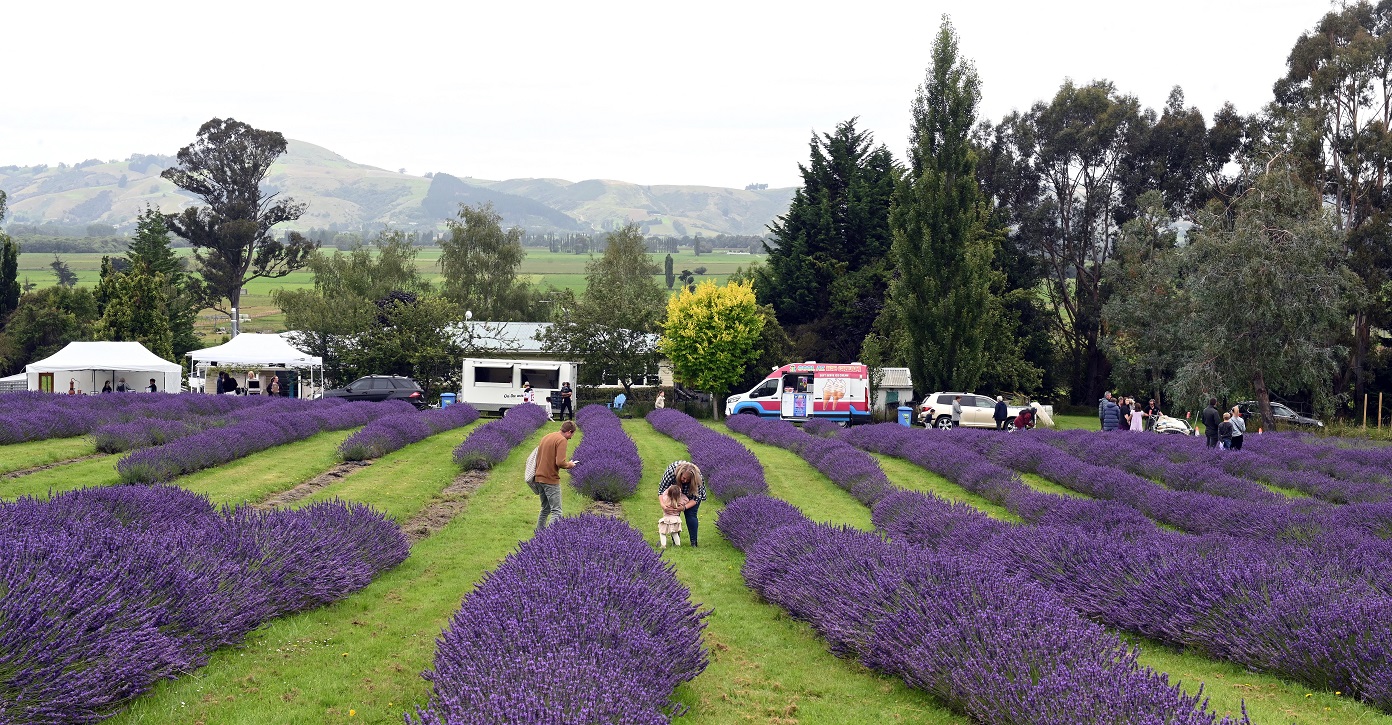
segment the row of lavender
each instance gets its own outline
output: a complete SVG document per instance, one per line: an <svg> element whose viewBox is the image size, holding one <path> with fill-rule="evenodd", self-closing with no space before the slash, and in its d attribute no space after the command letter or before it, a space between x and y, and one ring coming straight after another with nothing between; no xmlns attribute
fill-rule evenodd
<svg viewBox="0 0 1392 725"><path fill-rule="evenodd" d="M301 412L277 413L206 430L157 446L138 450L117 462L117 470L123 483L146 483L170 481L177 476L220 465L269 448L304 439L321 432L359 427L383 417L416 412L406 401L366 402L343 402L326 399Z"/></svg>
<svg viewBox="0 0 1392 725"><path fill-rule="evenodd" d="M549 419L546 410L540 406L532 404L523 404L507 410L502 418L488 423L471 433L453 452L453 460L465 469L488 470L504 460L514 448L543 425Z"/></svg>
<svg viewBox="0 0 1392 725"><path fill-rule="evenodd" d="M747 553L743 573L750 587L814 627L840 655L856 657L873 669L900 677L908 684L930 692L976 721L1023 723L1101 722L1201 724L1234 722L1211 714L1201 693L1189 697L1163 674L1137 664L1138 651L1070 610L1046 589L969 550L929 550L886 541L876 534L812 522L787 503L764 496L746 496L725 508L716 526Z"/></svg>
<svg viewBox="0 0 1392 725"><path fill-rule="evenodd" d="M874 523L897 540L929 548L980 552L1013 573L1029 575L1083 615L1113 626L1334 691L1346 692L1385 710L1392 709L1392 602L1387 590L1386 546L1360 532L1341 536L1332 530L1305 541L1275 541L1210 534L1196 536L1161 530L1140 511L1120 502L1056 496L1033 491L1013 472L980 455L989 450L997 460L1029 461L1030 470L1097 490L1112 488L1118 470L1089 464L1028 436L1009 437L966 433L931 437L894 424L858 428L842 436L858 447L908 459L1020 515L1028 524L1017 526L991 520L979 512L916 493L894 494L875 507ZM1163 511L1177 517L1186 505L1195 508L1187 518L1197 521L1209 515L1201 509L1226 499L1204 493L1170 491L1138 478L1127 485L1157 489L1148 493L1169 502Z"/></svg>
<svg viewBox="0 0 1392 725"><path fill-rule="evenodd" d="M752 588L817 629L840 655L857 657L869 667L904 678L908 684L932 692L956 709L982 722L1145 722L1212 723L1217 720L1200 696L1187 696L1163 675L1136 664L1137 652L1066 607L1057 596L967 548L932 551L884 540L879 535L812 523L785 501L750 495L728 506L716 523L726 538L746 553L745 578ZM896 492L873 459L839 439L812 437L789 423L742 416L726 421L730 428L762 442L794 450L867 507L890 506L910 493ZM951 513L970 515L965 506Z"/></svg>
<svg viewBox="0 0 1392 725"><path fill-rule="evenodd" d="M433 670L425 675L435 684L429 702L406 721L423 725L470 723L666 723L682 709L672 698L676 686L701 674L709 660L700 642L706 614L689 602L689 592L635 529L614 518L585 515L558 520L518 547L468 595L439 640Z"/></svg>
<svg viewBox="0 0 1392 725"><path fill-rule="evenodd" d="M184 419L191 416L220 416L259 405L260 401L229 396L137 395L66 396L24 391L0 393L0 445L78 436L90 433L104 425L151 419Z"/></svg>
<svg viewBox="0 0 1392 725"><path fill-rule="evenodd" d="M768 492L762 465L753 453L733 439L704 426L693 418L675 409L664 408L651 411L645 418L655 429L687 446L691 460L701 469L707 488L723 501L730 502L742 496Z"/></svg>
<svg viewBox="0 0 1392 725"><path fill-rule="evenodd" d="M590 405L581 409L575 418L584 435L572 458L583 463L571 471L571 483L581 493L594 500L610 502L618 502L634 494L637 490L642 473L642 461L635 443L623 429L619 418L604 405Z"/></svg>
<svg viewBox="0 0 1392 725"><path fill-rule="evenodd" d="M475 422L479 417L479 411L467 404L456 404L442 408L419 412L413 410L383 417L369 423L346 439L338 448L339 457L345 461L362 461L377 458L438 433L459 428Z"/></svg>
<svg viewBox="0 0 1392 725"><path fill-rule="evenodd" d="M126 486L79 490L42 501L27 498L0 505L0 665L0 723L92 723L108 716L161 679L173 678L205 663L211 650L237 642L267 619L341 599L405 559L409 545L393 522L363 506L338 502L314 504L294 511L217 510L207 499L172 486Z"/></svg>
<svg viewBox="0 0 1392 725"><path fill-rule="evenodd" d="M269 415L303 412L322 405L319 401L253 396L163 396L156 397L157 403L144 405L145 417L100 424L90 433L98 451L112 453L159 445L209 429L252 420ZM198 399L210 397L218 402L209 403Z"/></svg>

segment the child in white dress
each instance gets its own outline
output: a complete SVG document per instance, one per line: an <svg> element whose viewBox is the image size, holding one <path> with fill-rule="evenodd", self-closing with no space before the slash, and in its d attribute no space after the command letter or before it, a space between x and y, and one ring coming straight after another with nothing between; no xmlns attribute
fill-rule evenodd
<svg viewBox="0 0 1392 725"><path fill-rule="evenodd" d="M681 546L680 535L682 528L682 513L687 506L688 500L681 490L680 485L672 485L664 492L658 496L658 502L664 513L658 522L660 545L664 550L667 546L667 538L670 534L676 546Z"/></svg>

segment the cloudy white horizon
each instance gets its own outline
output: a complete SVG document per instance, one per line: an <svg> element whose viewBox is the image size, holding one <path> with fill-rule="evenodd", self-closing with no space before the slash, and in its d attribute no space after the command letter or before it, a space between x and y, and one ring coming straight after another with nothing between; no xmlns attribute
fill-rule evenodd
<svg viewBox="0 0 1392 725"><path fill-rule="evenodd" d="M249 2L213 5L173 2L124 4L28 3L5 8L8 68L0 99L0 166L124 159L133 153L174 154L211 117L230 117L338 152L352 161L418 175L433 171L482 178L616 179L642 184L795 186L813 132L828 132L851 116L902 159L907 143L910 104L930 62L931 45L943 13L950 14L965 57L976 63L982 82L981 117L993 120L1052 97L1067 77L1081 84L1103 78L1158 111L1176 84L1207 117L1228 101L1247 114L1268 103L1291 46L1331 8L1322 0L1204 2L1180 0L1157 7L1092 0L1059 3L1003 2L965 6L934 0L912 4L873 0L856 3L720 2L702 3L532 3L477 7L472 3L406 2L389 5Z"/></svg>

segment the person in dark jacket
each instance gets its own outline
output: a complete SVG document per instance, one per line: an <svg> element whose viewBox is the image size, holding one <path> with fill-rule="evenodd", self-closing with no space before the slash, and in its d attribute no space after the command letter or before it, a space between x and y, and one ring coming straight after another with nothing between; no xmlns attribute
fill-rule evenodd
<svg viewBox="0 0 1392 725"><path fill-rule="evenodd" d="M1006 421L1008 417L1008 409L1007 405L1003 400L1003 396L997 396L993 417L996 423L997 430L1005 430L1006 426Z"/></svg>
<svg viewBox="0 0 1392 725"><path fill-rule="evenodd" d="M1219 433L1218 429L1221 424L1221 416L1216 407L1217 402L1216 398L1210 398L1208 406L1202 411L1201 419L1205 427L1206 441L1206 447L1217 448L1219 440Z"/></svg>
<svg viewBox="0 0 1392 725"><path fill-rule="evenodd" d="M1107 403L1113 399L1111 392L1105 392L1103 398L1099 399L1098 415L1099 417L1099 429L1105 429L1102 425L1104 409Z"/></svg>
<svg viewBox="0 0 1392 725"><path fill-rule="evenodd" d="M1122 396L1117 399L1119 411L1119 425L1118 430L1129 430L1129 417L1132 411L1132 406L1129 398Z"/></svg>
<svg viewBox="0 0 1392 725"><path fill-rule="evenodd" d="M1104 400L1101 421L1103 431L1115 431L1119 429L1121 419L1119 407L1110 397Z"/></svg>

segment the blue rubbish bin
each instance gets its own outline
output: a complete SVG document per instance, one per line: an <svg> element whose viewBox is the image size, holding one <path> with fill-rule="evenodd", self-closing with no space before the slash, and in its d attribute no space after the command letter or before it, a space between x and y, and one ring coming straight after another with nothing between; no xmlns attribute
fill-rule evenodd
<svg viewBox="0 0 1392 725"><path fill-rule="evenodd" d="M913 408L909 406L901 406L897 408L898 414L898 423L903 426L908 427L912 427L913 421Z"/></svg>
<svg viewBox="0 0 1392 725"><path fill-rule="evenodd" d="M440 407L443 408L455 403L456 399L456 393L441 393L440 398Z"/></svg>

